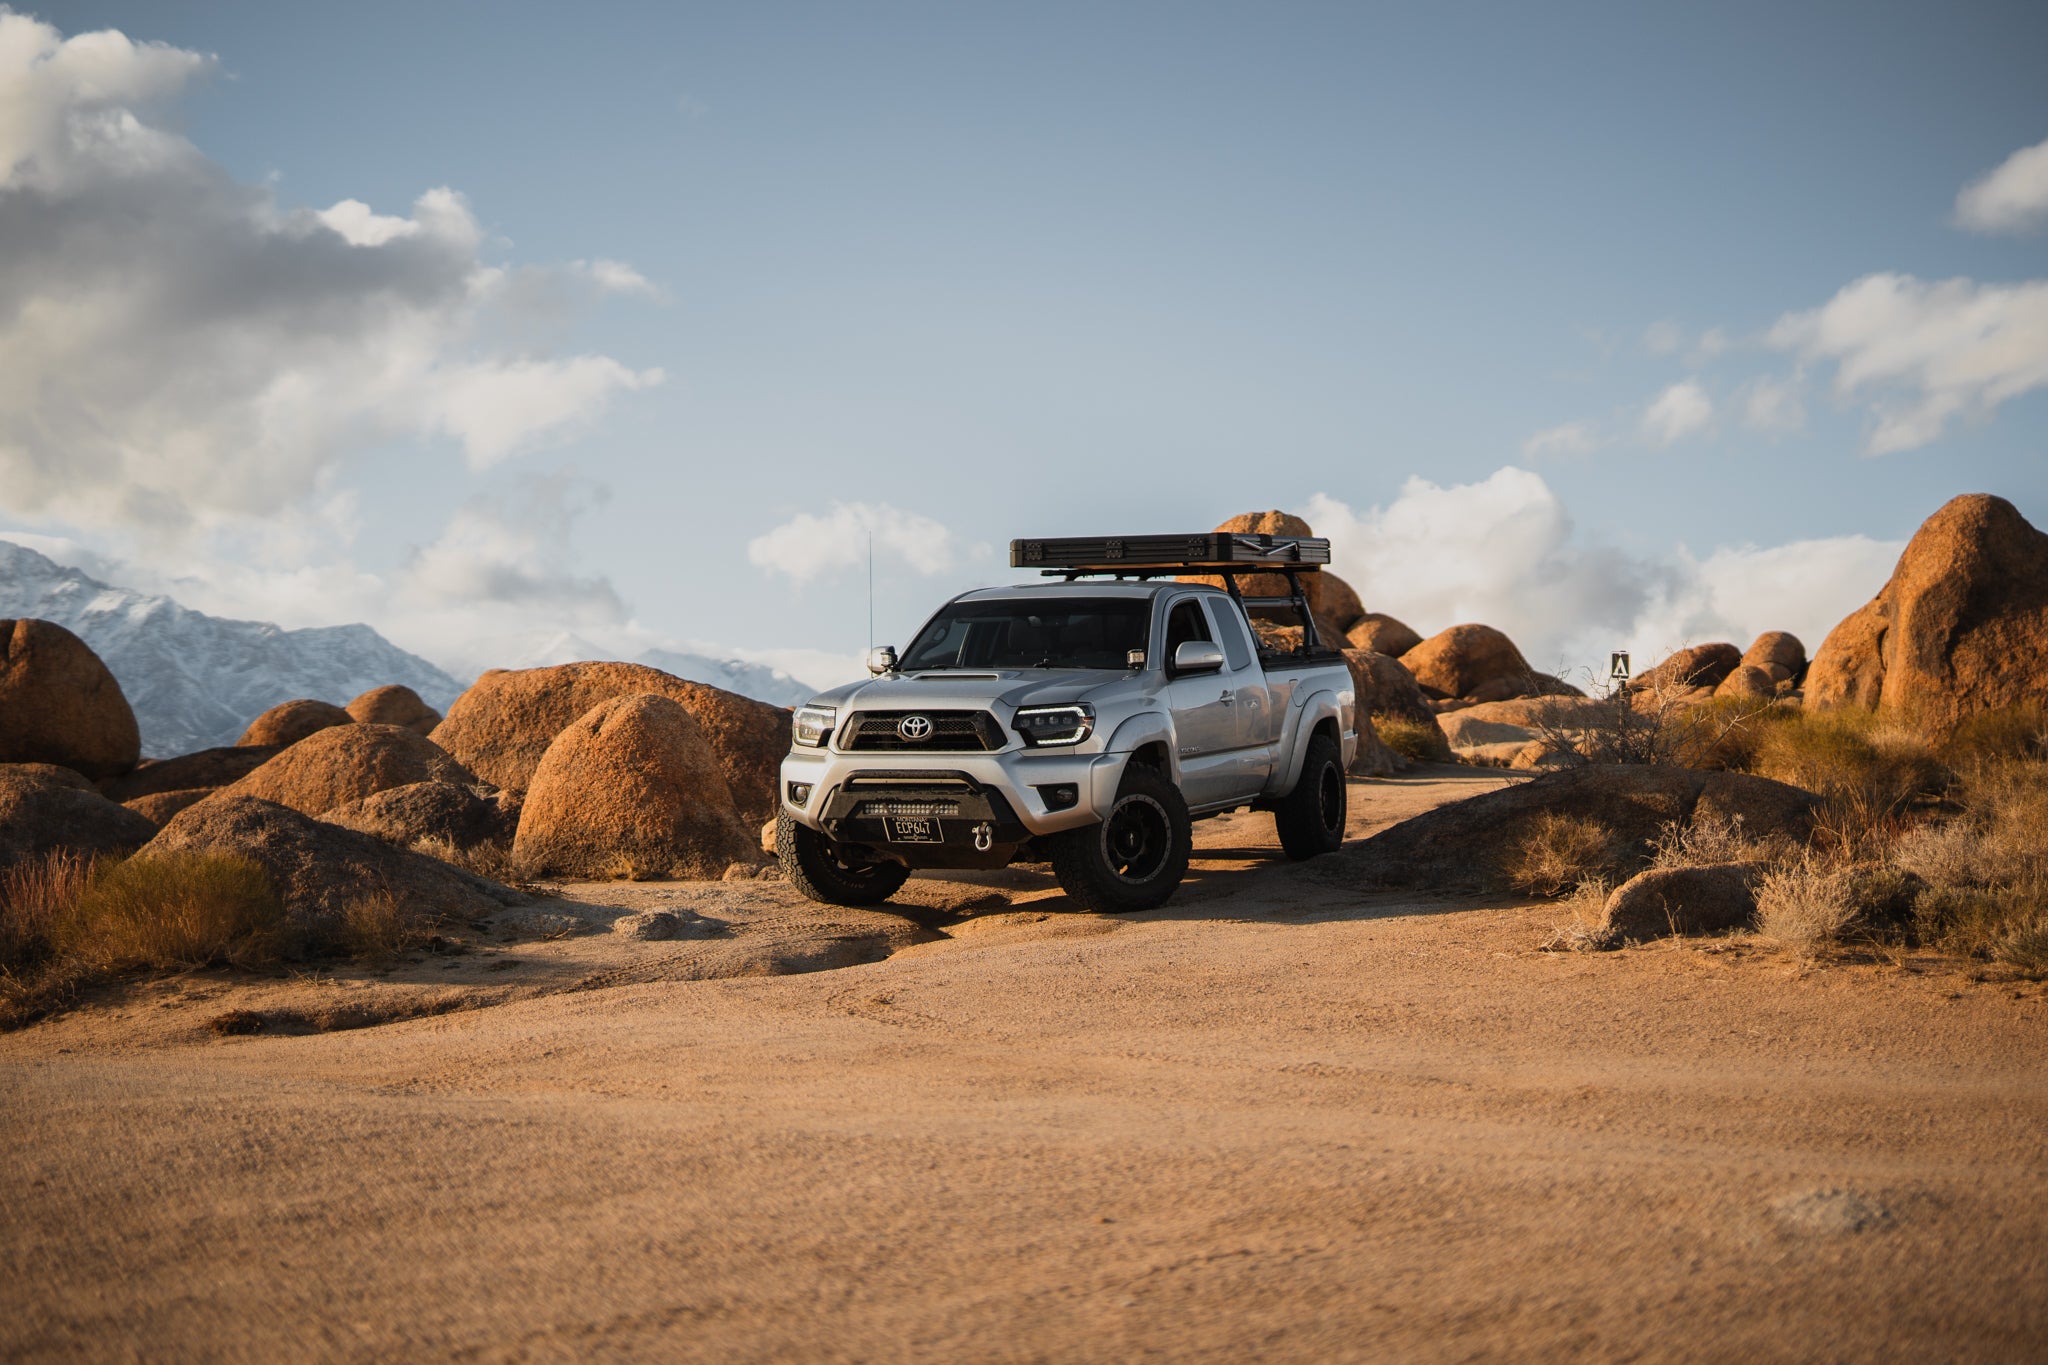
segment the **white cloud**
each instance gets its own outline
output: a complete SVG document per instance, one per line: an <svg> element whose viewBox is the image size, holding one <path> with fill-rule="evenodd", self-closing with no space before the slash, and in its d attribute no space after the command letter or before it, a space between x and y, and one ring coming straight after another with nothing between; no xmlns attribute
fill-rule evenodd
<svg viewBox="0 0 2048 1365"><path fill-rule="evenodd" d="M1806 419L1798 380L1794 378L1781 379L1765 376L1752 381L1742 392L1743 419L1746 425L1757 431L1774 434L1785 434L1801 430Z"/></svg>
<svg viewBox="0 0 2048 1365"><path fill-rule="evenodd" d="M1522 450L1525 457L1533 460L1548 457L1569 457L1588 455L1605 443L1596 426L1591 421L1575 420L1535 433L1524 442Z"/></svg>
<svg viewBox="0 0 2048 1365"><path fill-rule="evenodd" d="M1681 349L1685 342L1684 332L1676 323L1666 320L1660 320L1646 328L1643 339L1645 348L1653 355L1670 355Z"/></svg>
<svg viewBox="0 0 2048 1365"><path fill-rule="evenodd" d="M0 510L47 519L197 530L222 519L274 516L313 495L342 454L367 444L405 437L451 435L477 465L586 425L617 394L661 382L662 374L591 354L560 359L495 344L524 273L489 266L478 256L485 236L460 194L430 189L400 218L348 198L322 211L279 207L267 189L240 184L175 130L173 103L212 59L105 31L69 38L29 17L0 10L0 403ZM605 262L555 271L587 290L632 287L631 268Z"/></svg>
<svg viewBox="0 0 2048 1365"><path fill-rule="evenodd" d="M1954 219L1959 226L1981 232L2021 232L2048 225L2048 139L2014 152L1998 167L1965 187L1957 196Z"/></svg>
<svg viewBox="0 0 2048 1365"><path fill-rule="evenodd" d="M595 260L574 262L574 268L581 272L602 292L611 294L658 296L659 291L646 277L629 264L611 259L600 258Z"/></svg>
<svg viewBox="0 0 2048 1365"><path fill-rule="evenodd" d="M835 570L849 570L866 565L871 542L878 561L893 560L927 576L951 570L957 559L952 532L934 520L882 503L835 503L828 514L801 513L748 542L748 559L758 567L787 575L800 584Z"/></svg>
<svg viewBox="0 0 2048 1365"><path fill-rule="evenodd" d="M1645 437L1660 446L1668 446L1706 429L1714 414L1712 401L1698 382L1690 379L1669 385L1647 406L1642 419L1642 429Z"/></svg>
<svg viewBox="0 0 2048 1365"><path fill-rule="evenodd" d="M1476 483L1445 487L1412 477L1392 504L1363 511L1318 493L1301 512L1333 545L1333 568L1356 587L1369 610L1391 613L1426 636L1460 623L1481 622L1507 631L1537 669L1560 669L1582 683L1613 649L1630 649L1646 667L1681 645L1725 638L1743 646L1764 630L1791 629L1813 651L1833 624L1877 594L1904 544L1851 536L1766 547L1722 547L1699 559L1681 547L1663 559L1638 558L1576 537L1567 509L1539 474L1509 466Z"/></svg>
<svg viewBox="0 0 2048 1365"><path fill-rule="evenodd" d="M2009 285L1983 285L1962 278L1932 283L1902 274L1869 275L1846 286L1820 308L1786 315L1771 329L1770 343L1808 359L1836 361L1835 393L1846 400L1867 394L1876 421L1864 447L1870 455L1913 449L1937 439L1955 416L1986 418L2003 402L2048 385L2048 280Z"/></svg>

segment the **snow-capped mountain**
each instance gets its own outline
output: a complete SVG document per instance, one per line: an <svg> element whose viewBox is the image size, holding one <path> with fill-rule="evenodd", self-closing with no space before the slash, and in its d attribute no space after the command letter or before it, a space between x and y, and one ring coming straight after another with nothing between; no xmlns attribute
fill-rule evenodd
<svg viewBox="0 0 2048 1365"><path fill-rule="evenodd" d="M685 651L650 647L630 660L671 674L776 705L795 707L807 703L821 690L769 666L731 658L721 659ZM519 642L506 666L516 668L547 667L571 662L615 660L621 657L617 651L610 651L576 634L567 632L533 638Z"/></svg>
<svg viewBox="0 0 2048 1365"><path fill-rule="evenodd" d="M234 742L254 716L282 701L306 697L342 704L372 687L394 683L408 685L431 705L445 711L465 686L428 661L398 648L365 624L285 630L273 624L215 617L184 607L172 599L108 585L24 547L0 539L0 618L35 617L59 623L81 637L108 664L136 714L146 756L161 757Z"/></svg>

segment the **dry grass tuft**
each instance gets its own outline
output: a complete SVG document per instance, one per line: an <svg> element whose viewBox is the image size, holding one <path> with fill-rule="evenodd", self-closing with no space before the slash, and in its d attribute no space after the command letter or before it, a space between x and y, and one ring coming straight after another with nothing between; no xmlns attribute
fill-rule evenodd
<svg viewBox="0 0 2048 1365"><path fill-rule="evenodd" d="M1454 756L1439 726L1397 716L1374 716L1372 723L1381 740L1395 753L1413 762L1450 762Z"/></svg>
<svg viewBox="0 0 2048 1365"><path fill-rule="evenodd" d="M2048 708L2038 703L2026 703L1971 717L1960 726L1941 749L1942 760L1957 771L1969 771L1987 764L1993 765L2016 760L2048 760Z"/></svg>
<svg viewBox="0 0 2048 1365"><path fill-rule="evenodd" d="M1621 852L1612 832L1598 822L1587 817L1546 811L1536 815L1507 847L1501 859L1500 874L1510 887L1530 894L1556 897L1591 881L1603 880L1617 871Z"/></svg>
<svg viewBox="0 0 2048 1365"><path fill-rule="evenodd" d="M1804 712L1762 730L1749 770L1824 796L1830 809L1818 822L1823 836L1843 854L1873 857L1900 832L1907 809L1923 799L1941 795L1951 779L1922 732L1896 718L1850 708L1817 712Z"/></svg>
<svg viewBox="0 0 2048 1365"><path fill-rule="evenodd" d="M39 967L51 957L56 926L70 912L90 881L93 867L92 859L60 850L21 860L0 872L0 975L20 976Z"/></svg>
<svg viewBox="0 0 2048 1365"><path fill-rule="evenodd" d="M52 939L60 953L97 972L184 968L220 963L247 965L275 958L284 921L282 906L263 868L245 857L207 853L175 853L104 864L96 870L69 913L59 919Z"/></svg>
<svg viewBox="0 0 2048 1365"><path fill-rule="evenodd" d="M428 935L428 924L395 895L387 890L353 900L346 906L341 917L340 931L342 941L351 955L366 964L381 965L424 943Z"/></svg>
<svg viewBox="0 0 2048 1365"><path fill-rule="evenodd" d="M1650 867L1660 869L1695 867L1737 862L1763 861L1790 856L1794 851L1790 840L1775 830L1758 839L1747 829L1741 816L1708 812L1685 823L1673 822L1666 824L1655 841Z"/></svg>
<svg viewBox="0 0 2048 1365"><path fill-rule="evenodd" d="M1757 924L1761 935L1808 952L1837 940L1855 920L1858 912L1849 870L1809 855L1767 871L1757 889Z"/></svg>
<svg viewBox="0 0 2048 1365"><path fill-rule="evenodd" d="M418 839L411 846L411 851L435 858L472 874L509 885L520 886L530 879L530 870L515 856L507 845L496 843L480 843L461 847L443 836Z"/></svg>
<svg viewBox="0 0 2048 1365"><path fill-rule="evenodd" d="M1956 795L1963 813L1944 824L1921 827L1900 838L1892 855L1895 865L1925 882L1914 911L1920 940L1947 951L2004 962L2028 973L2048 974L2048 762L2007 760L1981 762L1961 778Z"/></svg>

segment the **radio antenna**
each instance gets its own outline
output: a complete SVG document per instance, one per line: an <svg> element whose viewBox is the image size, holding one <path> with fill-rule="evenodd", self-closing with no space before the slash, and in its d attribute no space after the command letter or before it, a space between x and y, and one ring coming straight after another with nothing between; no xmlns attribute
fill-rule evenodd
<svg viewBox="0 0 2048 1365"><path fill-rule="evenodd" d="M872 529L868 533L868 565L867 584L868 606L868 645L871 649L874 644L874 555Z"/></svg>

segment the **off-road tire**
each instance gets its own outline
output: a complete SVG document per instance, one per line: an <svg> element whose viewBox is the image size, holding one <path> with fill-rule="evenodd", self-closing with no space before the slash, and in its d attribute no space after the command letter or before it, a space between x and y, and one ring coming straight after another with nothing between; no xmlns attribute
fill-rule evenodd
<svg viewBox="0 0 2048 1365"><path fill-rule="evenodd" d="M1275 829L1287 858L1298 862L1337 850L1342 846L1348 811L1348 792L1343 771L1341 748L1325 731L1312 734L1306 747L1301 775L1293 790L1274 804Z"/></svg>
<svg viewBox="0 0 2048 1365"><path fill-rule="evenodd" d="M794 819L786 809L777 815L776 846L778 860L788 880L810 900L841 906L862 906L882 903L902 887L909 875L907 867L890 862L852 864L836 856L830 839Z"/></svg>
<svg viewBox="0 0 2048 1365"><path fill-rule="evenodd" d="M1184 797L1168 778L1149 767L1128 768L1111 809L1102 822L1045 838L1042 842L1061 889L1081 909L1101 913L1146 911L1164 904L1185 877L1192 848L1192 828Z"/></svg>

